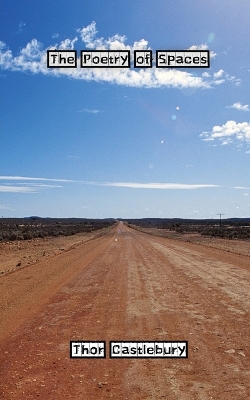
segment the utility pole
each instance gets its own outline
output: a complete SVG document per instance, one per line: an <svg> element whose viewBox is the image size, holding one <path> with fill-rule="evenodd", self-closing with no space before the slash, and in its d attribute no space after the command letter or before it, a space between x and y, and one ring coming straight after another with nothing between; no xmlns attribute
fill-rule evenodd
<svg viewBox="0 0 250 400"><path fill-rule="evenodd" d="M221 216L225 214L220 213L216 215L220 215L220 230L221 228Z"/></svg>

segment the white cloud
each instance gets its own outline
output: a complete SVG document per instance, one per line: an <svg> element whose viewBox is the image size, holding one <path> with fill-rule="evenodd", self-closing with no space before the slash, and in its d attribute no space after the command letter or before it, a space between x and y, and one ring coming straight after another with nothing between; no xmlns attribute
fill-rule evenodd
<svg viewBox="0 0 250 400"><path fill-rule="evenodd" d="M53 185L37 183L24 183L22 182L18 184L23 186L16 186L8 184L4 185L0 185L0 192L11 193L37 193L41 190L55 188L62 188L62 186L60 185Z"/></svg>
<svg viewBox="0 0 250 400"><path fill-rule="evenodd" d="M83 42L85 43L86 48L94 49L99 50L131 50L133 53L133 50L147 50L151 48L147 46L149 42L144 39L137 41L131 46L124 44L127 39L125 35L121 36L122 35L116 34L108 39L100 38L95 38L98 32L96 28L96 24L94 21L86 27L77 30L79 33Z"/></svg>
<svg viewBox="0 0 250 400"><path fill-rule="evenodd" d="M190 184L168 183L146 183L124 182L105 182L101 183L93 182L89 182L89 184L104 186L119 187L121 187L139 189L191 189L205 188L212 187L218 187L218 185L198 184Z"/></svg>
<svg viewBox="0 0 250 400"><path fill-rule="evenodd" d="M242 105L241 102L236 102L238 103L235 103L231 106L227 106L227 108L233 108L239 110L246 111L250 112L250 110L249 105L245 104L247 105Z"/></svg>
<svg viewBox="0 0 250 400"><path fill-rule="evenodd" d="M61 50L74 50L74 45L76 41L77 43L78 38L76 36L73 40L67 39L61 42L59 46L57 48Z"/></svg>
<svg viewBox="0 0 250 400"><path fill-rule="evenodd" d="M10 181L14 180L21 181L45 181L62 182L83 182L81 181L70 180L64 179L58 179L44 178L30 177L12 176L0 176L0 181L2 180L6 180Z"/></svg>
<svg viewBox="0 0 250 400"><path fill-rule="evenodd" d="M46 52L42 50L42 44L35 39L27 44L25 48L21 49L19 55L15 57L13 57L11 50L6 50L6 46L4 42L0 42L0 67L3 69L15 71L26 71L34 73L41 73L48 74L49 71L46 65L47 61L46 62L47 57Z"/></svg>
<svg viewBox="0 0 250 400"><path fill-rule="evenodd" d="M250 145L250 122L246 122L238 123L232 120L233 121L227 121L224 125L220 126L214 126L211 132L203 132L199 136L204 138L203 141L214 141L216 138L222 142L222 145L233 143L234 139L236 139L240 141L245 142Z"/></svg>
<svg viewBox="0 0 250 400"><path fill-rule="evenodd" d="M233 188L236 189L240 189L243 190L241 189L246 190L250 190L250 187L238 186Z"/></svg>
<svg viewBox="0 0 250 400"><path fill-rule="evenodd" d="M104 82L131 87L157 88L161 87L180 88L209 88L224 83L227 79L238 85L240 81L232 77L221 70L212 77L207 73L203 73L200 77L186 71L174 69L161 69L154 66L148 69L120 68L80 68L80 59L78 59L78 68L47 68L47 54L41 43L34 39L21 50L17 56L13 55L11 50L7 49L6 44L0 41L0 67L6 70L28 72L36 74L40 73L46 75L89 81ZM147 40L143 39L136 41L131 45L126 44L127 37L117 34L106 39L97 36L96 22L93 22L86 27L77 30L77 34L85 45L86 48L97 49L120 50L130 50L132 58L134 49L141 50L150 49ZM58 44L48 46L48 49L73 49L79 37L77 36L72 39L66 39ZM191 46L190 49L206 49L207 45L199 45L197 46ZM211 52L211 56L215 55Z"/></svg>
<svg viewBox="0 0 250 400"><path fill-rule="evenodd" d="M35 193L39 190L37 190L33 187L28 187L12 186L8 186L0 185L0 192L5 192L5 193L9 192L14 193Z"/></svg>
<svg viewBox="0 0 250 400"><path fill-rule="evenodd" d="M238 79L234 76L232 76L227 73L222 69L220 69L220 70L214 73L213 76L213 82L216 86L217 85L224 83L226 81L232 82L237 86L239 86L241 83L241 79Z"/></svg>
<svg viewBox="0 0 250 400"><path fill-rule="evenodd" d="M60 185L55 185L40 183L39 182L49 181L54 182L73 182L75 181L60 179L62 180L43 178L24 177L16 176L0 176L0 181L7 181L4 185L0 185L0 192L11 193L37 193L41 191L42 190L56 188L62 188L62 186ZM8 183L8 182L12 182L15 181L19 181L18 185L16 186L13 182L12 184Z"/></svg>
<svg viewBox="0 0 250 400"><path fill-rule="evenodd" d="M204 188L219 187L218 185L208 184L191 184L169 183L148 183L126 182L93 182L74 180L61 179L43 178L30 177L10 176L0 176L0 180L13 181L43 181L69 183L78 183L82 184L102 186L131 188L140 189L195 189ZM50 188L62 187L63 186L58 186L35 183L19 183L19 185L29 185L28 187L14 186L9 186L7 183L5 186L1 186L0 189L3 188L2 192L3 191L24 192L33 192L37 189ZM7 189L12 188L9 190Z"/></svg>
<svg viewBox="0 0 250 400"><path fill-rule="evenodd" d="M20 185L25 185L23 186L27 185L26 186L28 185L32 187L44 189L45 188L61 188L64 186L58 185L51 185L47 184L35 183L20 183Z"/></svg>
<svg viewBox="0 0 250 400"><path fill-rule="evenodd" d="M221 79L219 80L215 80L214 83L215 85L219 85L225 82L225 79Z"/></svg>
<svg viewBox="0 0 250 400"><path fill-rule="evenodd" d="M187 49L189 50L209 50L209 49L208 45L204 44L200 44L202 45L192 45L192 46ZM210 54L210 59L215 58L217 55L218 54L210 50L209 52Z"/></svg>
<svg viewBox="0 0 250 400"><path fill-rule="evenodd" d="M77 30L77 32L79 32L82 40L85 44L87 49L88 48L92 48L101 49L102 48L103 38L98 39L98 43L96 38L95 37L98 32L96 29L96 23L93 21L91 24L86 27Z"/></svg>
<svg viewBox="0 0 250 400"><path fill-rule="evenodd" d="M215 77L216 79L222 77L225 72L224 70L220 69L220 70L212 75L214 75L214 79Z"/></svg>

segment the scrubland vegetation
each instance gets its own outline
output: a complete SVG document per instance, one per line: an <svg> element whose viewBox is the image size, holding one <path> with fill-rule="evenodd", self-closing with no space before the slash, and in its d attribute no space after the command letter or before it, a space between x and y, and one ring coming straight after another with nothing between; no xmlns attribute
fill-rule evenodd
<svg viewBox="0 0 250 400"><path fill-rule="evenodd" d="M79 219L77 218L65 219L43 218L35 217L31 217L27 218L2 218L0 221L0 241L29 240L35 238L39 238L63 236L67 236L74 235L78 233L91 232L100 229L109 227L115 223L115 220L110 219L106 220L96 219Z"/></svg>
<svg viewBox="0 0 250 400"><path fill-rule="evenodd" d="M216 219L212 220L200 220L178 219L160 219L148 218L139 220L140 219L127 220L128 224L142 228L151 228L164 229L177 232L183 234L190 234L194 233L212 237L216 237L228 239L233 239L250 240L250 218L238 219L226 219L221 221Z"/></svg>

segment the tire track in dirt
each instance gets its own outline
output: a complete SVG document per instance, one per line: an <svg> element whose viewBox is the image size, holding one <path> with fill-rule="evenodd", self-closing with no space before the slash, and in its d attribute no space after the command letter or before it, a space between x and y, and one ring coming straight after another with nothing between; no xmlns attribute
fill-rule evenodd
<svg viewBox="0 0 250 400"><path fill-rule="evenodd" d="M25 323L18 322L14 329L9 329L2 344L0 381L2 379L2 395L4 399L76 399L159 399L181 400L216 399L246 399L250 398L249 379L249 313L247 289L249 274L246 270L239 268L233 257L229 264L220 255L220 251L212 252L210 256L190 246L131 230L121 223L114 231L103 237L59 256L53 257L54 273L50 289L44 292L44 300L40 293L46 286L36 285L25 299L36 303L35 311L28 310L25 303L9 305L9 312L13 319L15 310L26 310ZM106 340L108 348L109 340L189 340L189 359L109 359L109 348L106 359L69 359L69 340ZM13 274L21 280L21 286L25 283L26 275L24 270ZM35 275L41 272L47 264L41 263L39 270L28 270ZM16 301L13 291L11 301Z"/></svg>
<svg viewBox="0 0 250 400"><path fill-rule="evenodd" d="M50 258L11 273L1 277L0 282L1 295L0 300L1 323L0 330L0 338L6 336L12 330L19 325L21 321L25 321L25 316L36 312L38 308L48 300L66 281L70 279L83 264L88 264L101 253L110 241L108 233L103 239L99 238L83 244L76 249L72 249L62 254L57 255ZM14 315L15 318L7 317Z"/></svg>
<svg viewBox="0 0 250 400"><path fill-rule="evenodd" d="M192 387L189 381L189 392L193 392L193 398L206 398L203 388L211 389L211 393L216 389L217 397L219 392L223 398L238 398L248 398L249 388L247 384L249 377L249 360L245 360L249 350L249 273L224 262L218 261L214 257L208 258L199 253L194 254L193 250L185 250L180 246L157 238L148 242L147 252L152 252L152 259L150 263L156 271L154 277L148 268L147 274L148 290L154 300L154 310L167 309L170 313L168 317L169 321L173 320L173 314L177 315L181 326L178 327L178 332L186 332L186 340L191 333L190 350L194 352L197 366L192 366L199 371ZM158 282L158 288L162 285L162 291L154 292L157 280L164 275L170 277L168 286L164 288L162 283ZM162 267L161 273L152 260L157 260L157 265ZM145 246L142 241L141 246L142 253ZM230 395L227 397L228 387L230 385ZM181 381L180 376L176 377L177 381ZM140 244L139 240L135 241L136 245ZM231 378L227 375L232 371ZM197 379L200 374L200 383ZM204 377L201 371L205 372ZM150 287L150 282L154 285Z"/></svg>

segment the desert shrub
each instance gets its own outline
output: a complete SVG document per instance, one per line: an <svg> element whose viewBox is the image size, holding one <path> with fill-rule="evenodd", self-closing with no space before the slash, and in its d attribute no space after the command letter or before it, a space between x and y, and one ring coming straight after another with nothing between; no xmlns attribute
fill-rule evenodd
<svg viewBox="0 0 250 400"><path fill-rule="evenodd" d="M33 238L33 235L29 232L25 232L23 235L23 239L25 240L29 240Z"/></svg>
<svg viewBox="0 0 250 400"><path fill-rule="evenodd" d="M19 228L22 233L26 233L30 231L31 227L29 225L25 225L23 226L19 226Z"/></svg>
<svg viewBox="0 0 250 400"><path fill-rule="evenodd" d="M10 236L11 235L7 232L6 231L2 232L3 241L4 240L9 240Z"/></svg>
<svg viewBox="0 0 250 400"><path fill-rule="evenodd" d="M37 237L40 238L44 238L44 233L40 231L37 233Z"/></svg>
<svg viewBox="0 0 250 400"><path fill-rule="evenodd" d="M239 232L238 238L243 239L247 239L249 236L249 234L245 231L246 232L242 231L244 232Z"/></svg>
<svg viewBox="0 0 250 400"><path fill-rule="evenodd" d="M14 232L12 232L9 238L9 240L13 241L17 240L18 235Z"/></svg>

